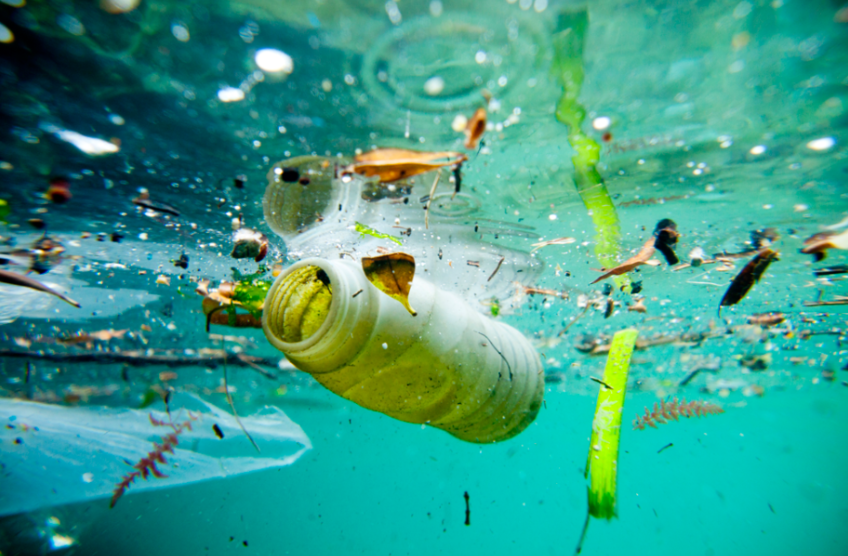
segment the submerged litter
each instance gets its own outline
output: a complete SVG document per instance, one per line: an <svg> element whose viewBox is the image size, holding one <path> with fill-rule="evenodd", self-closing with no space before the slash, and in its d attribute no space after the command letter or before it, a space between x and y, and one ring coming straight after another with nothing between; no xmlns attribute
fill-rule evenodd
<svg viewBox="0 0 848 556"><path fill-rule="evenodd" d="M4 471L0 478L0 516L32 511L40 508L112 496L116 487L141 459L148 455L163 435L163 427L155 425L154 421L165 423L187 420L189 410L194 417L191 431L184 431L168 457L168 465L159 464L158 470L169 476L154 480L136 480L128 492L136 492L234 476L260 470L290 465L311 447L311 442L301 428L277 408L267 407L242 420L263 450L259 455L244 436L232 415L192 395L181 394L171 397L170 412L99 407L67 407L13 399L0 399L0 441L4 446Z"/></svg>

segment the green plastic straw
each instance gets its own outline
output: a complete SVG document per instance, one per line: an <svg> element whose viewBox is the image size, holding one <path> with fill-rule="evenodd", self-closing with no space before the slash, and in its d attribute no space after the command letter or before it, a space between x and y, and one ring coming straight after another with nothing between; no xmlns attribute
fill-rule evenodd
<svg viewBox="0 0 848 556"><path fill-rule="evenodd" d="M587 8L574 11L559 12L557 30L553 38L554 58L552 70L563 86L563 93L557 104L556 113L557 120L568 128L568 142L576 154L572 157L575 184L579 195L590 214L597 233L595 253L598 260L606 270L617 266L621 240L620 224L615 207L597 167L600 155L600 145L583 132L581 127L585 119L586 111L578 100L584 77L583 62L583 52L588 21ZM626 275L612 277L618 287L626 291L630 291L630 278Z"/></svg>
<svg viewBox="0 0 848 556"><path fill-rule="evenodd" d="M627 329L618 332L614 335L607 360L600 392L598 397L593 424L585 476L589 478L588 493L588 511L582 534L577 549L579 554L588 527L589 516L610 520L616 516L616 487L620 432L627 380L631 356L638 336L638 331L634 329Z"/></svg>

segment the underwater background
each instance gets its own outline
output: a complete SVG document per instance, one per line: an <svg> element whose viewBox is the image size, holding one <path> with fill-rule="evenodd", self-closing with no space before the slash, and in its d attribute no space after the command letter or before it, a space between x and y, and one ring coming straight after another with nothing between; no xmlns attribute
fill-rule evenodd
<svg viewBox="0 0 848 556"><path fill-rule="evenodd" d="M451 0L156 1L152 0L0 0L0 259L3 271L37 280L82 306L4 280L0 287L0 553L5 554L569 554L575 551L587 513L586 460L610 337L621 329L636 328L642 341L632 356L621 430L615 519L592 519L581 551L586 554L848 554L848 448L848 356L845 352L848 188L848 5L832 0L653 1ZM303 155L326 161L329 173L376 147L462 152L461 185L444 170L439 201L428 204L432 172L394 187L369 183L367 206L350 216L412 248L440 249L431 279L446 290L459 291L476 309L521 331L539 352L545 375L545 402L534 422L517 437L495 444L466 443L436 428L399 421L336 396L287 362L258 329L207 323L200 286L287 267L302 255L374 252L375 238L345 226L330 233L321 195L301 201L296 232L281 238L267 221L262 202L274 168ZM166 454L161 477L138 478L110 507L111 491L169 429L149 422L165 415L164 395L177 422L196 423L178 434L187 453ZM637 252L664 218L676 223L678 265L664 259L592 285L611 256L620 263ZM725 412L636 430L630 422L660 401L676 398L717 403ZM778 254L746 296L717 310L736 275L768 248ZM232 257L242 227L268 242L265 261ZM466 149L465 121L483 107L488 121L480 143ZM257 452L230 416L231 402L262 452ZM801 254L813 235L829 246ZM122 444L120 431L135 434L139 445ZM68 408L55 413L28 401ZM768 322L749 317L780 312Z"/></svg>

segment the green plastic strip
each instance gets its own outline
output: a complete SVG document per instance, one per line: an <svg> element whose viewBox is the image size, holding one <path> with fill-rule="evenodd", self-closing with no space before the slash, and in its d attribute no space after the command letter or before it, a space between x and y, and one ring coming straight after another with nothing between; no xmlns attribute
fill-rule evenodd
<svg viewBox="0 0 848 556"><path fill-rule="evenodd" d="M620 224L615 207L597 167L600 155L600 145L581 130L587 112L578 100L584 77L583 62L583 52L588 21L588 10L584 8L576 11L559 12L557 30L553 37L554 55L552 70L563 86L563 93L558 102L556 109L556 120L568 127L568 142L576 154L572 157L575 185L580 196L590 214L597 233L595 252L598 260L606 270L617 266L621 242ZM626 275L612 277L617 286L624 291L630 291L630 278Z"/></svg>
<svg viewBox="0 0 848 556"><path fill-rule="evenodd" d="M599 394L593 424L586 474L589 478L588 497L589 514L594 517L610 520L616 515L616 481L620 431L630 359L638 336L638 331L634 329L626 329L616 333L613 338L604 373L603 382Z"/></svg>

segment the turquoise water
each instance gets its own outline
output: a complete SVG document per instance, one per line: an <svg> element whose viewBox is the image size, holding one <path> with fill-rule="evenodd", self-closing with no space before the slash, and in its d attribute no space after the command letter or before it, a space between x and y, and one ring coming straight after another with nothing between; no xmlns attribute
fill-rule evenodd
<svg viewBox="0 0 848 556"><path fill-rule="evenodd" d="M491 1L142 2L119 14L121 2L2 2L0 8L5 41L0 42L0 176L2 269L36 278L81 303L81 309L34 290L0 284L0 391L3 401L30 400L83 410L94 430L112 408L131 408L139 444L119 449L103 433L51 432L45 415L21 429L20 405L4 405L0 484L0 551L4 554L226 554L457 554L574 553L586 515L586 458L605 356L591 351L628 326L655 343L634 352L623 416L617 486L617 519L590 521L584 554L848 554L846 535L846 363L843 305L806 306L846 296L843 273L817 277L813 270L846 264L845 250L831 249L821 263L799 252L806 238L841 223L848 212L846 129L848 115L848 11L832 1L624 2ZM426 231L421 220L433 173L378 191L348 216L400 239L420 264L431 248L425 278L462 295L476 308L518 328L538 350L546 374L545 403L533 424L515 438L493 445L468 444L432 427L401 422L338 397L286 362L257 328L206 327L197 280L223 281L258 270L256 261L232 258L234 217L269 238L268 265L287 266L303 255L375 254L373 242L333 220L316 192L295 233L280 238L265 220L262 201L273 165L297 156L326 157L332 170L359 152L386 147L466 153L459 196L444 172ZM674 270L664 261L629 273L641 294L590 285L604 265L594 251L602 240L576 185L569 128L556 118L563 85L552 69L565 58L584 74L575 98L586 114L579 128L601 148L598 169L619 220L618 262L635 254L662 218L672 218L681 234L675 251L685 265L698 247L707 255L749 253L743 257ZM110 510L110 490L163 432L146 421L164 392L193 394L226 412L223 348L233 402L263 453L257 454L234 425L219 448L205 415L182 444L209 457L204 468L179 452L160 468L169 477L135 481ZM716 310L732 279L753 258L752 232L773 228L779 258L739 304ZM636 431L629 422L656 402L673 396L716 402L726 412ZM466 149L458 120L485 106L490 126L478 148ZM292 421L272 421L285 438L272 436L253 415L266 405L281 409ZM45 235L61 243L64 253L36 264L33 244ZM562 44L586 16L582 53L564 52ZM771 327L748 324L748 315L782 311L785 321ZM255 57L263 47L284 53L281 70ZM537 242L564 237L572 240L531 252ZM415 229L407 239L393 227L394 219ZM146 188L153 209L133 202ZM641 296L648 312L628 311ZM498 255L507 260L489 283ZM236 358L255 355L259 370Z"/></svg>

